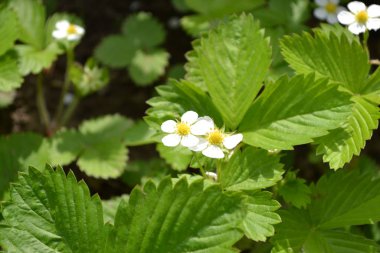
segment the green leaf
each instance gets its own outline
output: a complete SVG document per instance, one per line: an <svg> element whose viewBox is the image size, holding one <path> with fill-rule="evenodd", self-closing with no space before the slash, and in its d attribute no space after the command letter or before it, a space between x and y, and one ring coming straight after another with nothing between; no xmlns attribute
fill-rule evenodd
<svg viewBox="0 0 380 253"><path fill-rule="evenodd" d="M341 253L346 253L350 252L355 253L375 253L379 252L379 247L375 241L367 239L363 237L339 230L326 230L313 227L309 215L306 211L293 208L289 210L283 210L280 214L283 222L276 227L276 234L273 239L274 247L271 252L274 253L291 253L295 252L314 253L318 252Z"/></svg>
<svg viewBox="0 0 380 253"><path fill-rule="evenodd" d="M268 84L258 99L253 103L242 122L240 130L244 135L243 141L251 145L268 149L290 150L296 145L305 144L311 142L314 138L328 134L328 130L334 129L340 126L350 114L351 107L350 95L337 91L337 86L327 85L328 80L324 79L315 80L313 75L306 76L296 76L290 79L284 77L271 84Z"/></svg>
<svg viewBox="0 0 380 253"><path fill-rule="evenodd" d="M333 228L353 225L370 224L380 221L380 207L378 204L380 200L380 179L372 179L372 173L361 173L357 170L350 172L342 170L341 171L329 174L321 178L318 182L312 194L315 196L322 196L312 201L311 213L314 219L318 221L319 226L323 228Z"/></svg>
<svg viewBox="0 0 380 253"><path fill-rule="evenodd" d="M118 207L121 201L128 201L129 197L128 195L121 195L123 196L116 197L108 200L104 200L102 201L103 211L104 220L106 223L110 223L113 224Z"/></svg>
<svg viewBox="0 0 380 253"><path fill-rule="evenodd" d="M257 241L265 241L267 237L272 236L275 232L273 225L281 222L280 216L274 212L280 207L279 203L271 198L272 194L268 192L255 192L255 193L247 195L243 204L247 211L246 217L241 225L241 227L248 238Z"/></svg>
<svg viewBox="0 0 380 253"><path fill-rule="evenodd" d="M305 180L301 178L297 178L295 173L293 172L287 172L284 184L282 184L278 190L278 194L284 198L285 202L290 203L296 207L298 208L305 207L311 202L311 192L310 188L306 185L306 181Z"/></svg>
<svg viewBox="0 0 380 253"><path fill-rule="evenodd" d="M45 20L46 18L45 9L41 1L35 0L11 0L10 3L10 7L16 12L20 26L20 32L18 37L21 41L34 47L38 49L44 48L45 38Z"/></svg>
<svg viewBox="0 0 380 253"><path fill-rule="evenodd" d="M126 130L125 135L124 143L128 146L138 146L143 145L150 144L155 142L155 137L156 132L148 126L146 122L142 120L140 120L136 122L136 123Z"/></svg>
<svg viewBox="0 0 380 253"><path fill-rule="evenodd" d="M185 16L181 18L181 25L184 30L190 35L193 37L197 37L203 33L208 31L212 26L213 28L213 23L217 23L217 21L207 16L197 15L191 15L189 16Z"/></svg>
<svg viewBox="0 0 380 253"><path fill-rule="evenodd" d="M233 130L238 126L252 102L259 92L261 88L270 64L271 56L271 52L268 39L264 38L263 32L260 28L258 23L253 20L252 15L244 15L232 18L226 23L219 26L201 39L200 44L194 49L197 55L197 61L202 78L214 103L222 115L225 123L227 127Z"/></svg>
<svg viewBox="0 0 380 253"><path fill-rule="evenodd" d="M251 147L247 147L241 152L237 150L223 168L219 177L219 181L223 187L230 191L251 190L266 188L275 185L278 181L282 179L283 169L278 156L269 155L267 151L260 149Z"/></svg>
<svg viewBox="0 0 380 253"><path fill-rule="evenodd" d="M1 244L7 252L23 252L26 250L31 253L36 252L103 252L103 247L105 243L106 235L104 226L101 202L98 196L91 197L89 190L83 181L78 183L73 174L69 173L67 178L62 169L54 171L48 167L43 173L31 168L28 174L21 174L19 177L19 183L13 185L11 189L11 201L5 207L2 213L4 219L3 223L0 227L0 238Z"/></svg>
<svg viewBox="0 0 380 253"><path fill-rule="evenodd" d="M14 43L18 37L19 31L19 29L17 17L15 13L11 10L4 8L0 10L0 24L2 24L0 28L1 43L0 46L0 55L2 55L11 48L13 47Z"/></svg>
<svg viewBox="0 0 380 253"><path fill-rule="evenodd" d="M334 33L318 32L318 29L313 37L310 33L305 33L298 35L287 36L283 39L281 44L282 52L286 60L297 73L302 74L315 73L317 77L328 77L332 81L338 82L344 87L354 93L360 93L365 86L367 77L369 73L370 67L368 54L358 41L350 38L345 34L342 33L339 38Z"/></svg>
<svg viewBox="0 0 380 253"><path fill-rule="evenodd" d="M0 56L0 90L3 91L10 91L21 86L23 79L19 72L19 70L17 64L17 59L16 55L12 52L9 52L4 55Z"/></svg>
<svg viewBox="0 0 380 253"><path fill-rule="evenodd" d="M146 102L152 107L147 110L147 116L143 119L154 129L161 132L160 125L166 120L179 118L185 112L190 110L195 111L201 116L207 115L213 118L217 125L221 126L222 122L220 114L206 93L190 82L183 80L179 82L172 79L168 85L158 86L156 89L159 96L152 98Z"/></svg>
<svg viewBox="0 0 380 253"><path fill-rule="evenodd" d="M377 104L380 104L380 68L378 67L374 73L368 78L367 83L365 86L365 90L363 92L365 98Z"/></svg>
<svg viewBox="0 0 380 253"><path fill-rule="evenodd" d="M150 13L141 12L134 15L129 16L122 25L122 31L126 38L132 42L136 46L141 49L150 49L155 47L163 43L165 39L166 32L163 26L157 19L153 17Z"/></svg>
<svg viewBox="0 0 380 253"><path fill-rule="evenodd" d="M160 143L160 144L157 145L157 150L162 158L169 164L170 164L173 169L179 171L183 171L187 169L189 165L193 155L192 151L185 147L179 146L175 147L175 148L171 147L167 147Z"/></svg>
<svg viewBox="0 0 380 253"><path fill-rule="evenodd" d="M83 146L81 140L81 134L74 130L67 130L65 129L58 132L49 140L50 154L50 165L59 165L63 166L69 164L77 159L83 149Z"/></svg>
<svg viewBox="0 0 380 253"><path fill-rule="evenodd" d="M104 38L101 42L95 49L95 56L99 61L108 66L115 68L121 68L125 67L130 64L138 49L136 45L134 45L133 41L127 37L120 35L112 35Z"/></svg>
<svg viewBox="0 0 380 253"><path fill-rule="evenodd" d="M148 53L144 52L140 50L136 52L136 53L128 69L132 79L137 85L141 86L145 86L150 84L157 80L161 76L165 73L165 68L167 67L169 58L169 54L162 50L158 50Z"/></svg>
<svg viewBox="0 0 380 253"><path fill-rule="evenodd" d="M166 253L171 252L190 252L227 253L237 252L230 247L243 236L237 225L242 218L242 212L239 205L241 201L239 197L226 195L217 184L213 184L205 187L202 179L187 179L183 177L174 184L170 179L164 180L157 186L151 182L146 183L143 190L136 188L132 191L128 203L122 202L116 215L115 222L115 234L110 235L108 252L123 252L127 253L144 252Z"/></svg>
<svg viewBox="0 0 380 253"><path fill-rule="evenodd" d="M210 0L206 2L201 0L185 0L186 5L193 10L202 14L210 16L218 16L222 17L226 15L244 11L248 11L261 5L264 4L264 0L253 0L249 1L241 0L235 0L232 2L228 0Z"/></svg>
<svg viewBox="0 0 380 253"><path fill-rule="evenodd" d="M31 73L36 74L40 73L44 69L49 68L56 59L57 59L58 55L62 53L62 51L56 43L52 43L46 48L41 50L29 45L16 45L15 48L20 58L19 66L20 72L23 76L27 75Z"/></svg>
<svg viewBox="0 0 380 253"><path fill-rule="evenodd" d="M380 119L380 115L378 106L360 97L354 97L353 100L355 102L350 116L346 121L343 127L333 130L327 135L320 138L316 142L320 144L317 149L317 154L323 154L323 161L329 163L331 169L338 169L342 167L352 159L353 155L359 155L361 151L365 146L367 140L371 138L373 130L378 128L378 120Z"/></svg>

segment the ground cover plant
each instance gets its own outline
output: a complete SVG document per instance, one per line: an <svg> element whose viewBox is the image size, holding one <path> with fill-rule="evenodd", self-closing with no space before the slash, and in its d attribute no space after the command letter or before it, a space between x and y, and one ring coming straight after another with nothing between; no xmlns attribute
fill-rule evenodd
<svg viewBox="0 0 380 253"><path fill-rule="evenodd" d="M13 0L0 2L0 201L0 252L129 252L196 253L250 252L363 253L380 252L380 196L378 122L380 118L380 66L379 53L380 5L370 2L327 0L215 0L206 1L192 0L115 2L103 1L90 8L85 2L68 3L34 0ZM111 22L99 22L99 17Z"/></svg>

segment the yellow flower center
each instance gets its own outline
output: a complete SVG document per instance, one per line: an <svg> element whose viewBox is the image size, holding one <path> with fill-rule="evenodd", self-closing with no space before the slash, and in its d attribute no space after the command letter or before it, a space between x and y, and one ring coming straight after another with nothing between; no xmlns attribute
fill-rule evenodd
<svg viewBox="0 0 380 253"><path fill-rule="evenodd" d="M368 15L367 11L363 11L365 10L359 12L355 15L357 16L355 17L357 22L363 24L367 22L368 20Z"/></svg>
<svg viewBox="0 0 380 253"><path fill-rule="evenodd" d="M182 122L178 122L176 126L176 130L177 134L181 136L185 136L189 134L190 132L190 126L187 124Z"/></svg>
<svg viewBox="0 0 380 253"><path fill-rule="evenodd" d="M215 145L219 145L223 143L224 137L224 136L220 130L214 130L214 131L208 134L207 139L210 144Z"/></svg>
<svg viewBox="0 0 380 253"><path fill-rule="evenodd" d="M75 26L75 25L70 24L68 28L67 29L67 33L71 35L76 34L77 34L77 30Z"/></svg>
<svg viewBox="0 0 380 253"><path fill-rule="evenodd" d="M330 2L325 5L325 10L329 13L335 13L337 9L337 5L333 3Z"/></svg>

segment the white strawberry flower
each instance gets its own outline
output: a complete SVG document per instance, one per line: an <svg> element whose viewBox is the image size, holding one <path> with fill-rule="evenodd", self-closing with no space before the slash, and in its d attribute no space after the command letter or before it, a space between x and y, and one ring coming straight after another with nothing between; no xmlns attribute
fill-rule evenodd
<svg viewBox="0 0 380 253"><path fill-rule="evenodd" d="M55 26L55 30L53 31L52 36L56 39L66 39L70 41L77 41L84 35L85 29L77 25L73 24L66 20L62 20L62 21L57 22Z"/></svg>
<svg viewBox="0 0 380 253"><path fill-rule="evenodd" d="M334 24L338 22L337 15L337 14L346 9L343 7L339 6L339 0L315 0L315 2L318 7L313 12L315 17L321 20L326 20L329 24Z"/></svg>
<svg viewBox="0 0 380 253"><path fill-rule="evenodd" d="M195 135L203 135L207 132L198 124L202 124L202 118L198 118L198 114L193 111L186 111L182 116L180 121L168 120L162 123L161 130L164 132L169 134L162 138L162 142L165 146L174 147L181 143L182 146L188 147L192 147L197 145L200 139Z"/></svg>
<svg viewBox="0 0 380 253"><path fill-rule="evenodd" d="M198 122L197 127L201 130L206 133L203 138L199 138L199 143L195 146L189 148L192 150L197 152L202 151L202 154L208 157L213 158L220 159L225 157L224 150L230 150L234 148L241 142L243 138L243 134L226 134L221 130L215 127L214 123L210 117L204 117Z"/></svg>
<svg viewBox="0 0 380 253"><path fill-rule="evenodd" d="M349 11L340 11L337 17L340 23L344 25L348 25L348 29L353 33L357 35L358 34L363 33L367 30L378 30L380 27L380 5L372 4L368 8L364 3L357 1L352 1L347 6Z"/></svg>

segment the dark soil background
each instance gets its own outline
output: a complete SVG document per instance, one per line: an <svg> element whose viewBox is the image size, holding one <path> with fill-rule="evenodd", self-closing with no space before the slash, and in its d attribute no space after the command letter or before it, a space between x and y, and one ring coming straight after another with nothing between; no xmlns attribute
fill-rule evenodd
<svg viewBox="0 0 380 253"><path fill-rule="evenodd" d="M86 34L76 49L76 59L82 63L93 54L95 48L105 36L120 32L121 23L128 15L141 11L151 12L165 26L167 33L166 41L164 47L170 54L170 65L185 63L185 53L191 49L191 38L178 26L173 28L172 24L185 14L177 11L169 0L142 0L138 1L114 0L78 0L64 1L46 0L49 14L56 12L66 12L74 14L82 18L86 27ZM162 83L166 80L165 76L151 86L144 88L135 86L129 78L126 70L111 70L111 81L109 86L101 92L85 98L78 108L70 126L75 127L84 120L102 115L118 113L134 119L142 119L148 106L145 102L154 95L154 86ZM35 78L32 76L27 78L21 89L18 90L16 100L10 107L0 110L0 135L23 131L34 131L43 133L39 121L35 104ZM293 167L300 170L300 175L310 181L316 181L322 173L327 170L327 166L309 159L316 152L310 146L306 145L296 148L295 152L289 152L290 158L284 160ZM106 181L93 179L86 176L78 170L74 163L69 166L79 178L84 178L93 192L99 192L101 196L105 198L127 192L130 190L125 184L118 180L110 180ZM65 64L63 56L58 61L46 74L46 89L49 111L54 112L60 93L59 85L51 80L63 79ZM368 143L363 153L367 154L373 159L380 163L380 131L375 131L372 138ZM130 150L130 156L131 160L139 158L146 159L157 155L154 146L147 146ZM380 59L380 32L371 32L370 41L370 49L372 58ZM313 17L309 22L310 26L315 26L319 23ZM379 1L366 1L367 5Z"/></svg>

